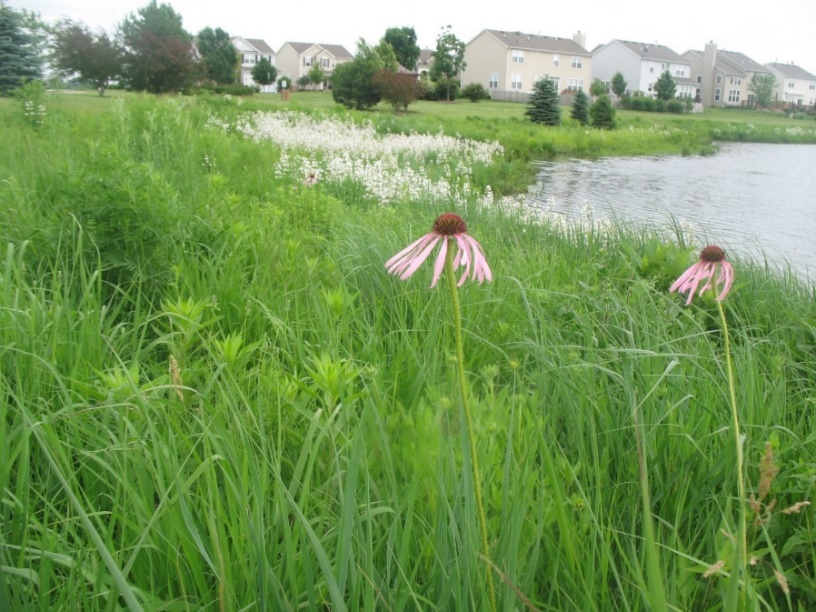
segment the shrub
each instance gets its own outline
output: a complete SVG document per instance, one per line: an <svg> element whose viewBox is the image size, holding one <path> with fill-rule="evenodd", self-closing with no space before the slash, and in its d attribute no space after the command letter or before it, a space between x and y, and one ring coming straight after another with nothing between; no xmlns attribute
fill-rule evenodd
<svg viewBox="0 0 816 612"><path fill-rule="evenodd" d="M490 95L487 89L481 83L471 83L461 89L460 97L465 98L474 103L484 100L490 99Z"/></svg>
<svg viewBox="0 0 816 612"><path fill-rule="evenodd" d="M683 114L685 111L685 105L683 101L678 99L674 99L666 102L666 112L678 114Z"/></svg>
<svg viewBox="0 0 816 612"><path fill-rule="evenodd" d="M577 121L582 125L587 125L589 122L589 97L581 90L575 94L571 112L571 117Z"/></svg>
<svg viewBox="0 0 816 612"><path fill-rule="evenodd" d="M242 85L238 83L226 84L220 84L213 82L204 82L193 93L199 94L209 92L216 94L222 95L226 94L238 96L249 96L253 95L259 91L257 87Z"/></svg>

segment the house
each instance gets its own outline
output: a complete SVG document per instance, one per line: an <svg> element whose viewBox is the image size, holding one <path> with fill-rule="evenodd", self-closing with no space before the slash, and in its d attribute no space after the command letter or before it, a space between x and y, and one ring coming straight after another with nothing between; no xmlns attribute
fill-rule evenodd
<svg viewBox="0 0 816 612"><path fill-rule="evenodd" d="M240 61L239 80L242 85L251 86L257 86L252 76L252 71L256 64L262 59L267 59L274 67L276 63L276 57L275 53L263 39L250 39L237 36L231 37L231 42L240 55ZM273 93L277 91L276 83L262 86L257 85L262 93Z"/></svg>
<svg viewBox="0 0 816 612"><path fill-rule="evenodd" d="M769 74L770 70L742 53L718 49L713 41L706 44L703 51L689 50L682 55L691 62L695 88L695 99L699 98L704 106L741 106L753 103L754 96L749 87L754 74Z"/></svg>
<svg viewBox="0 0 816 612"><path fill-rule="evenodd" d="M598 78L609 85L615 74L619 72L624 76L629 92L639 91L650 97L657 95L654 85L662 73L668 70L676 84L676 97L692 97L694 92L691 63L673 50L663 45L615 39L605 44L597 46L592 52L592 79Z"/></svg>
<svg viewBox="0 0 816 612"><path fill-rule="evenodd" d="M341 45L292 42L285 42L277 53L277 64L279 76L288 77L295 86L299 78L307 75L314 66L319 66L323 69L325 77L324 84L330 83L332 72L337 65L352 61L355 57Z"/></svg>
<svg viewBox="0 0 816 612"><path fill-rule="evenodd" d="M492 99L526 101L533 90L535 82L542 78L548 78L556 82L558 90L588 91L591 77L591 56L584 47L586 37L579 32L572 38L556 37L486 29L467 43L464 58L467 66L460 75L462 87L475 82L487 87Z"/></svg>
<svg viewBox="0 0 816 612"><path fill-rule="evenodd" d="M417 63L416 72L421 76L423 75L430 76L431 66L432 68L434 50L430 49L421 49Z"/></svg>
<svg viewBox="0 0 816 612"><path fill-rule="evenodd" d="M797 65L773 62L765 65L775 77L777 82L777 100L796 106L816 106L816 77Z"/></svg>

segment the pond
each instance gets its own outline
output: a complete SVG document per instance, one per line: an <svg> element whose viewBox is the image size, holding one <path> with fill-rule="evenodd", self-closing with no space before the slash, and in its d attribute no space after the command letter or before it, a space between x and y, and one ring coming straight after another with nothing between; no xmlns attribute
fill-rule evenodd
<svg viewBox="0 0 816 612"><path fill-rule="evenodd" d="M623 221L663 225L673 220L691 226L700 246L713 242L719 244L732 254L781 267L788 266L804 279L816 280L816 145L725 144L715 155L707 157L639 157L543 162L527 199L527 205L571 216L577 215L589 205L596 216L610 216Z"/></svg>

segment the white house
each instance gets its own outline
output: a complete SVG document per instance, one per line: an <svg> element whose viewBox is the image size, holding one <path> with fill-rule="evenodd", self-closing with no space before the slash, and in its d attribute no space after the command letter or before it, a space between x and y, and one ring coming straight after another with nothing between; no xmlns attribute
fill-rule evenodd
<svg viewBox="0 0 816 612"><path fill-rule="evenodd" d="M773 62L765 65L777 79L777 100L796 106L816 106L816 77L797 65Z"/></svg>
<svg viewBox="0 0 816 612"><path fill-rule="evenodd" d="M663 72L668 70L676 84L676 97L694 97L694 86L691 63L673 50L663 45L628 41L616 39L596 47L592 52L592 79L598 78L609 84L616 73L620 72L626 81L629 92L639 91L650 97L656 97L655 83Z"/></svg>
<svg viewBox="0 0 816 612"><path fill-rule="evenodd" d="M239 36L235 36L231 38L231 42L240 55L240 74L239 78L242 85L259 87L262 93L275 93L277 89L276 83L262 86L256 84L252 76L252 71L256 64L262 59L267 59L274 67L276 63L276 54L263 39L250 39Z"/></svg>

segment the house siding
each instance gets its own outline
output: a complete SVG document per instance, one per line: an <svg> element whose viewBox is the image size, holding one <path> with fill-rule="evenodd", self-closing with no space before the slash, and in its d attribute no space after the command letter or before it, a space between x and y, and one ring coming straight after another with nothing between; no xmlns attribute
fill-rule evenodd
<svg viewBox="0 0 816 612"><path fill-rule="evenodd" d="M489 31L483 31L467 44L465 54L466 69L460 75L462 86L478 82L489 90L494 98L522 101L527 99L538 79L547 77L559 79L559 90L567 89L570 84L588 92L592 71L591 58L582 47L570 43L567 50L559 52L529 47L540 46L550 38L516 33L507 36L507 40L501 40ZM573 57L578 58L581 67L573 67ZM495 87L491 87L490 75L496 75ZM570 39L559 39L562 45ZM559 60L556 66L553 59L557 56Z"/></svg>

